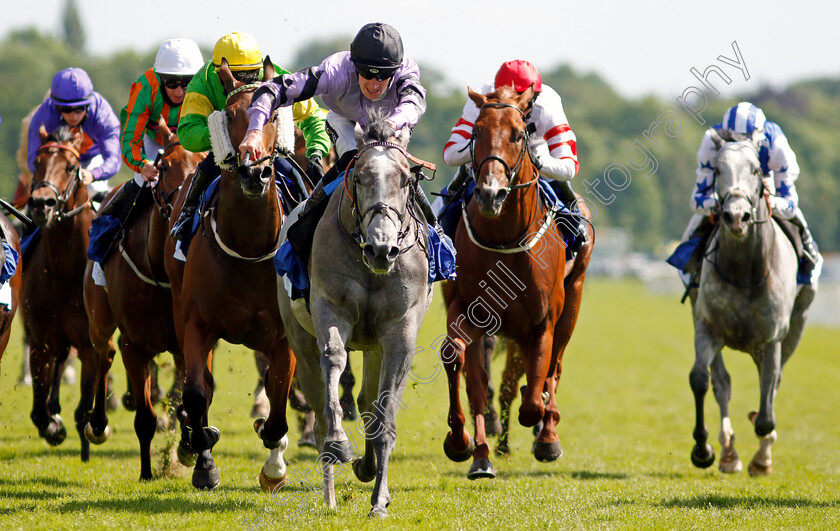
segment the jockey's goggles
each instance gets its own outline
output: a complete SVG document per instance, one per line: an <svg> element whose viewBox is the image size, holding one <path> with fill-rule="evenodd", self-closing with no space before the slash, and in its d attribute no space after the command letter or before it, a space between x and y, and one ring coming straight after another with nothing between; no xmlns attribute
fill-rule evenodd
<svg viewBox="0 0 840 531"><path fill-rule="evenodd" d="M82 113L87 110L87 106L66 106L60 105L56 106L57 110L61 113L70 114Z"/></svg>
<svg viewBox="0 0 840 531"><path fill-rule="evenodd" d="M188 85L191 80L191 77L173 77L171 78L166 78L161 80L163 85L167 88L173 90L180 88L186 89Z"/></svg>
<svg viewBox="0 0 840 531"><path fill-rule="evenodd" d="M359 76L367 80L375 79L378 81L384 81L392 77L394 72L391 70L386 70L376 69L368 70L357 65L356 69Z"/></svg>

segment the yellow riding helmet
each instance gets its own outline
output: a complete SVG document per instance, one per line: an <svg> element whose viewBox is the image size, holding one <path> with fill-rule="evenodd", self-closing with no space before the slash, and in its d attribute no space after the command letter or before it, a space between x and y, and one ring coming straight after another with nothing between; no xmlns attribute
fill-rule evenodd
<svg viewBox="0 0 840 531"><path fill-rule="evenodd" d="M263 59L260 48L257 42L251 35L241 32L233 32L224 36L215 43L212 57L214 66L217 70L221 65L222 59L226 59L232 71L247 70L251 70L261 68Z"/></svg>

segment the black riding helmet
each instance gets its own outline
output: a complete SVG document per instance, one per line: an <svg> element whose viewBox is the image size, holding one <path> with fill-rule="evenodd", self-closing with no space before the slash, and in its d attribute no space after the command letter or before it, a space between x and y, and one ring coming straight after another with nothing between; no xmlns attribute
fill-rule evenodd
<svg viewBox="0 0 840 531"><path fill-rule="evenodd" d="M362 27L352 42L350 47L351 59L358 68L373 73L393 73L401 63L403 58L403 44L400 36L396 29L384 23L369 23Z"/></svg>

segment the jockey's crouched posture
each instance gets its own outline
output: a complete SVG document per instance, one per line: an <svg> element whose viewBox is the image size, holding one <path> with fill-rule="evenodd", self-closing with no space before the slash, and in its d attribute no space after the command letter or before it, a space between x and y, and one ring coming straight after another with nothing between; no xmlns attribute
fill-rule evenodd
<svg viewBox="0 0 840 531"><path fill-rule="evenodd" d="M421 85L419 69L415 62L404 56L402 40L397 30L387 24L371 23L362 27L353 40L349 51L338 52L328 57L319 65L292 74L279 76L264 84L256 93L248 111L250 118L249 130L240 146L240 151L256 158L262 156L261 135L262 127L273 110L319 95L330 110L327 117L327 127L336 149L338 161L322 178L307 201L296 223L289 228L287 237L298 256L305 263L310 253L313 235L318 222L326 208L328 196L324 189L326 185L335 180L357 154L355 134L356 125L367 127L372 115L377 112L391 122L397 132L405 126L412 130L426 109L425 90ZM437 226L437 220L421 188L417 187L416 200L430 225Z"/></svg>
<svg viewBox="0 0 840 531"><path fill-rule="evenodd" d="M722 121L712 127L726 140L734 141L747 140L755 133L762 135L758 153L762 171L765 190L771 195L770 200L773 218L789 221L798 228L802 246L799 262L798 284L810 284L819 277L822 259L804 216L798 205L798 196L795 185L800 170L795 155L779 125L766 119L762 110L749 102L741 102L727 110ZM694 213L684 234L682 247L690 240L697 242L696 247L683 250L683 257L692 257L685 263L674 255L668 261L683 271L683 281L688 285L691 275L699 273L702 255L714 225L714 217L719 214L719 200L715 188L715 162L718 152L708 129L703 137L697 156L696 182L690 200Z"/></svg>
<svg viewBox="0 0 840 531"><path fill-rule="evenodd" d="M529 61L515 60L504 63L497 72L494 81L486 83L479 92L487 94L503 86L512 86L520 95L533 84L535 94L526 118L530 133L529 152L532 163L557 196L569 210L574 210L572 225L576 231L573 245L566 251L577 252L586 240L585 221L578 215L575 206L576 197L570 185L579 168L576 147L576 137L569 126L559 94L547 85L543 84L538 70ZM469 145L472 140L473 127L480 111L472 100L468 99L459 120L453 128L450 138L444 147L443 158L446 165L459 167L459 172L433 205L440 218L444 231L453 239L460 215L460 195L468 189L472 161ZM569 223L564 220L559 226L568 228ZM558 212L557 219L570 215Z"/></svg>
<svg viewBox="0 0 840 531"><path fill-rule="evenodd" d="M248 84L261 82L263 78L263 56L259 46L252 36L239 32L233 32L221 38L214 46L213 58L202 67L188 86L178 127L178 135L183 147L192 152L210 151L211 145L208 117L211 113L225 109L227 95L218 75L222 59L226 60L234 77L241 82ZM307 97L296 102L293 108L294 123L303 133L307 148L306 154L309 159L306 170L313 182L318 180L323 173L320 160L328 153L330 144L325 128L324 113L315 101ZM193 177L179 218L173 226L172 235L181 241L187 234L202 194L213 180L222 173L211 152L198 166ZM278 156L275 160L275 172L289 176L294 171L286 159ZM275 71L281 79L290 72L274 64Z"/></svg>

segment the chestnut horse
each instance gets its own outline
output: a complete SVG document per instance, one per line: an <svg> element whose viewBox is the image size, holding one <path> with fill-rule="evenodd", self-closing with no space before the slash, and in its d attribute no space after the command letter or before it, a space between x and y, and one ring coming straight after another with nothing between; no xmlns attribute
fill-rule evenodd
<svg viewBox="0 0 840 531"><path fill-rule="evenodd" d="M1 360L8 344L11 333L12 323L18 307L20 299L21 279L21 271L20 262L18 262L18 267L12 277L7 280L11 290L11 306L0 305L0 358ZM20 255L20 245L17 233L10 221L5 215L0 214L0 228L7 243ZM0 259L6 259L1 254Z"/></svg>
<svg viewBox="0 0 840 531"><path fill-rule="evenodd" d="M208 411L213 395L213 377L208 367L208 353L219 338L263 352L270 362L265 382L270 403L269 417L256 420L254 427L270 454L260 474L261 488L271 489L286 481L286 468L282 455L287 445L286 403L295 366L294 356L289 347L276 299L276 278L272 258L276 252L283 215L277 196L272 161L276 154L277 120L272 120L266 126L263 136L270 159L250 163L216 157L222 168L217 202L203 214L200 232L191 241L184 265L173 258L174 242L171 238L167 241L166 267L172 286L175 325L186 363L186 380L183 395L183 403L190 422L192 448L199 454L191 479L195 488L214 489L221 480L210 451L220 436L218 429L208 425ZM227 146L233 154L245 134L249 121L246 112L259 83L245 85L235 80L224 60L218 74L228 95L225 110L210 118L224 117L227 127L214 133L226 138L213 140ZM267 56L264 63L265 80L271 79L276 71Z"/></svg>
<svg viewBox="0 0 840 531"><path fill-rule="evenodd" d="M89 324L83 301L83 277L87 262L88 234L93 214L86 188L82 182L79 154L83 138L81 133L73 133L63 126L50 135L40 127L41 146L38 151L28 206L33 221L41 230L40 239L27 255L24 265L21 304L25 329L29 338L33 387L33 408L30 417L41 435L50 445L58 445L66 438L66 431L59 413L57 386L60 379L54 377L56 364L61 364L66 360L71 346L76 348L82 364L81 395L75 414L76 427L81 439L81 457L84 462L89 459L90 447L84 433L94 402L94 394L101 393L104 399L107 369L99 364L89 336Z"/></svg>
<svg viewBox="0 0 840 531"><path fill-rule="evenodd" d="M537 187L537 171L530 161L526 117L533 92L532 87L520 95L508 86L484 96L469 89L469 96L480 110L470 143L476 187L472 200L464 206L454 242L458 253L458 278L444 284L443 290L447 311L447 336L441 347L441 357L447 371L450 399L448 422L451 430L444 439L444 452L453 461L474 460L468 474L469 479L496 477L490 459L484 419L488 378L485 368L483 338L484 333L499 333L514 340L522 352L527 383L519 413L519 423L529 427L544 422L533 451L539 461L553 461L563 454L556 429L560 416L555 400L555 390L561 371L562 358L578 317L586 268L592 251L592 234L573 260L567 261L562 235L553 218L553 213L540 200ZM475 422L475 441L467 433L459 394L462 369L466 371L467 392ZM580 205L583 216L588 216L586 205Z"/></svg>
<svg viewBox="0 0 840 531"><path fill-rule="evenodd" d="M164 147L156 162L159 172L157 184L150 190L155 204L144 205L129 214L131 221L124 226L124 232L114 251L102 265L108 288L95 285L91 274L93 262L88 263L84 281L85 305L90 321L90 337L103 365L110 367L114 354L110 347L111 338L116 328L120 330L120 351L135 397L136 409L134 427L140 444L141 480L152 480L150 446L158 424L151 397L149 364L159 352L168 351L172 353L177 368L175 406L180 405L180 384L184 378L184 361L175 331L172 312L172 297L163 257L173 199L186 177L202 159L205 154L187 152L161 119L158 124ZM90 424L85 432L89 440L97 444L106 441L108 421L104 406L97 402ZM183 417L179 415L182 425L182 437L177 452L182 463L192 457L188 441L187 427Z"/></svg>

